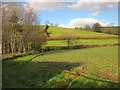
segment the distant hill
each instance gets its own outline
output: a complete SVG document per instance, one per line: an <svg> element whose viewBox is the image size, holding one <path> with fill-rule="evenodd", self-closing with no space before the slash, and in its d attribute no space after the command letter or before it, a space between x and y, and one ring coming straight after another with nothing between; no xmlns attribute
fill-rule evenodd
<svg viewBox="0 0 120 90"><path fill-rule="evenodd" d="M101 32L111 34L120 35L119 29L120 27L116 26L111 26L113 27L103 27L101 28Z"/></svg>
<svg viewBox="0 0 120 90"><path fill-rule="evenodd" d="M104 33L100 33L96 32L88 31L82 29L78 29L64 28L54 26L50 26L48 29L48 33L49 31L51 33L50 38L51 39L62 39L67 36L69 35L70 36L74 38L79 38L90 39L94 38L92 39L97 39L101 38L99 39L104 38L117 38L117 35L108 34ZM41 27L44 28L44 26Z"/></svg>

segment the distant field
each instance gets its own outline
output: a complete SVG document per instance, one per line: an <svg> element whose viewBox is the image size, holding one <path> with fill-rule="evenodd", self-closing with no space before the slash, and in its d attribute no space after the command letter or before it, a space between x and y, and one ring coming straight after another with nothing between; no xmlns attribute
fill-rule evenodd
<svg viewBox="0 0 120 90"><path fill-rule="evenodd" d="M56 51L46 52L42 54L36 54L22 57L18 57L18 58L6 61L3 62L3 84L3 88L8 88L13 87L11 88L18 87L25 88L32 87L34 88L47 87L47 84L48 80L55 76L59 74L63 71L65 70L69 70L72 72L81 72L81 68L84 68L84 74L88 76L93 76L96 74L102 75L99 73L105 73L114 77L115 78L119 77L118 76L118 46L113 46L115 47L110 47L94 48L90 48L74 50L68 50ZM60 80L58 77L58 81ZM78 86L80 85L79 83Z"/></svg>
<svg viewBox="0 0 120 90"><path fill-rule="evenodd" d="M71 35L73 37L87 38L107 38L118 37L116 35L112 35L103 33L99 33L95 32L82 30L78 29L74 29L64 28L51 26L47 29L49 30L47 31L51 33L50 37L51 36L50 38L59 38L63 37L67 35Z"/></svg>
<svg viewBox="0 0 120 90"><path fill-rule="evenodd" d="M87 40L83 39L78 39L80 40L71 40L71 45L84 45L91 44L89 45L100 44L105 44L118 43L118 39L85 39ZM68 44L67 45L67 40L50 40L49 42L48 40L46 46L67 46Z"/></svg>
<svg viewBox="0 0 120 90"><path fill-rule="evenodd" d="M112 27L102 27L101 30L103 33L107 33L111 34L120 35L119 29L120 27L115 26L117 27L114 26Z"/></svg>

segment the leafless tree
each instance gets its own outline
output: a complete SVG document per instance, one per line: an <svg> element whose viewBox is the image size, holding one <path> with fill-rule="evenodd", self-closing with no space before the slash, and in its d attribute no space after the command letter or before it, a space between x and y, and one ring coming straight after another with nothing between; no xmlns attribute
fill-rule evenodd
<svg viewBox="0 0 120 90"><path fill-rule="evenodd" d="M25 7L24 7L19 3L12 2L8 2L8 3L2 5L2 52L5 53L11 53L13 54L17 52L24 52L26 53L30 51L33 51L41 49L42 44L44 44L46 40L46 36L45 35L44 30L43 30L40 28L38 19L36 14L32 8L28 5Z"/></svg>

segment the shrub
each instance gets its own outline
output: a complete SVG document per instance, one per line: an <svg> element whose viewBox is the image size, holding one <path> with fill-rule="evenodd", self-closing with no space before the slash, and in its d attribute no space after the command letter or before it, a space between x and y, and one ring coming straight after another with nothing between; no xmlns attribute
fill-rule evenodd
<svg viewBox="0 0 120 90"><path fill-rule="evenodd" d="M81 78L77 79L73 82L72 83L69 87L70 88L113 88L117 86L111 83L99 81L96 79L97 80L88 79L84 77L79 77ZM95 79L94 77L93 79Z"/></svg>
<svg viewBox="0 0 120 90"><path fill-rule="evenodd" d="M50 79L47 83L47 85L51 88L67 88L68 84L69 86L70 80L65 78L64 77L63 75L59 75L57 76L56 76Z"/></svg>
<svg viewBox="0 0 120 90"><path fill-rule="evenodd" d="M48 80L47 85L51 88L115 88L118 86L115 84L111 83L104 80L104 81L103 83L103 79L95 77L90 78L92 79L81 76L78 76L70 74L70 72L68 71L63 71L61 74L54 77Z"/></svg>

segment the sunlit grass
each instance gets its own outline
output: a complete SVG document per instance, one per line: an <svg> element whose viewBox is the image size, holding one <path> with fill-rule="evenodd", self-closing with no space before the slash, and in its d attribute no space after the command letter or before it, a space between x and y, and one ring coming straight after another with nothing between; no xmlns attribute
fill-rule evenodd
<svg viewBox="0 0 120 90"><path fill-rule="evenodd" d="M47 84L46 83L49 79L59 74L63 71L65 70L69 70L71 72L78 72L83 68L85 69L84 73L89 76L93 76L98 73L102 72L117 77L118 75L118 46L114 46L116 47L111 47L95 48L83 49L73 50L69 50L53 51L41 54L39 54L36 58L36 55L32 55L23 57L16 58L12 60L4 61L3 64L3 87L23 87L21 88L28 87L46 87Z"/></svg>
<svg viewBox="0 0 120 90"><path fill-rule="evenodd" d="M68 35L72 33L72 36L75 37L88 37L86 38L90 37L88 38L94 37L92 38L99 37L103 38L110 37L116 37L116 35L112 35L103 33L99 33L90 31L87 31L79 29L73 29L67 28L63 28L51 26L47 29L49 30L47 31L51 33L50 37L51 35L51 39L53 37L62 37L66 36L67 33Z"/></svg>
<svg viewBox="0 0 120 90"><path fill-rule="evenodd" d="M73 44L71 45L84 45L91 44L89 45L100 44L105 44L118 43L118 39L85 39L87 40L83 39L78 39L80 40L73 40L69 41ZM67 40L50 40L49 42L48 40L46 46L68 46Z"/></svg>

